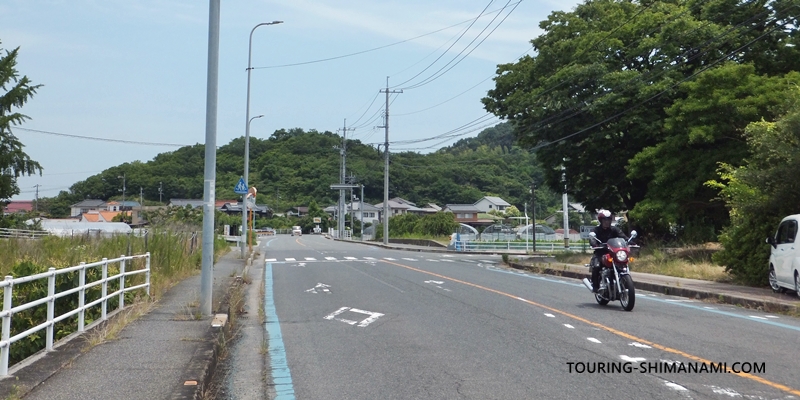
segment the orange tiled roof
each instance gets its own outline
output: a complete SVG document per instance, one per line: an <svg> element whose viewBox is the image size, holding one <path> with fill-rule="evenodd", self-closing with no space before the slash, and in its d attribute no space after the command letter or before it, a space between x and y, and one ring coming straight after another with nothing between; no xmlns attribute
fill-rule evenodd
<svg viewBox="0 0 800 400"><path fill-rule="evenodd" d="M100 216L99 214L95 214L85 213L82 215L82 219L87 222L99 222L99 218Z"/></svg>
<svg viewBox="0 0 800 400"><path fill-rule="evenodd" d="M118 212L106 211L99 211L99 213L105 221L106 222L112 222L113 218L122 212L116 211Z"/></svg>

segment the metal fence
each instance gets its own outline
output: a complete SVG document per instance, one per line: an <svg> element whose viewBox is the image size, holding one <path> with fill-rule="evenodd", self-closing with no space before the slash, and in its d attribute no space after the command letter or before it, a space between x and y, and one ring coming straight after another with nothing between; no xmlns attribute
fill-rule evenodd
<svg viewBox="0 0 800 400"><path fill-rule="evenodd" d="M49 231L39 230L26 230L18 229L0 228L0 238L18 238L37 239L49 235Z"/></svg>
<svg viewBox="0 0 800 400"><path fill-rule="evenodd" d="M495 250L518 251L533 251L534 247L533 242L518 242L508 241L504 242L498 241L494 242L482 241L454 241L455 250L467 252L474 251L491 251ZM584 250L584 246L579 243L572 242L568 249L564 248L564 242L537 242L535 247L537 252L573 251L580 251Z"/></svg>
<svg viewBox="0 0 800 400"><path fill-rule="evenodd" d="M49 268L48 272L17 278L6 276L4 281L0 281L0 286L3 290L3 309L0 313L2 320L2 327L0 345L0 377L8 375L10 345L43 329L46 329L46 350L53 350L55 324L77 314L77 332L83 332L85 328L85 314L86 310L99 304L101 308L101 321L107 320L107 313L108 301L118 295L119 310L124 309L124 293L146 287L148 297L150 289L150 252L141 255L125 256L109 260L105 258L101 261L88 264L82 262L80 265L61 269ZM43 304L47 304L47 320L42 323L12 337L10 336L11 330L12 315ZM12 303L12 294L15 285L43 279L48 279L48 296L15 306ZM77 287L62 292L56 293L56 276L79 271L79 282ZM78 307L59 316L55 316L55 300L76 293L78 294ZM101 297L85 305L86 290L101 284ZM102 268L102 278L86 284L86 272L88 268ZM145 274L145 283L125 288L125 278L134 275ZM145 258L145 268L136 270L126 271L126 262L141 258ZM119 263L119 273L108 277L108 266L114 263ZM112 293L108 294L108 282L119 281L119 289Z"/></svg>

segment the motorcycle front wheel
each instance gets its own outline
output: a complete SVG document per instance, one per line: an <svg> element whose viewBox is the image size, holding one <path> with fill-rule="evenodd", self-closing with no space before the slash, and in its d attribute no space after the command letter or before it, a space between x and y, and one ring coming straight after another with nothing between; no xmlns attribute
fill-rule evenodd
<svg viewBox="0 0 800 400"><path fill-rule="evenodd" d="M634 284L632 279L630 275L625 275L621 277L620 287L621 285L622 292L620 295L620 301L622 306L625 311L630 311L634 308L635 300L635 293Z"/></svg>
<svg viewBox="0 0 800 400"><path fill-rule="evenodd" d="M601 305L606 305L610 302L609 301L608 299L603 297L601 294L597 293L596 292L595 296L597 303Z"/></svg>

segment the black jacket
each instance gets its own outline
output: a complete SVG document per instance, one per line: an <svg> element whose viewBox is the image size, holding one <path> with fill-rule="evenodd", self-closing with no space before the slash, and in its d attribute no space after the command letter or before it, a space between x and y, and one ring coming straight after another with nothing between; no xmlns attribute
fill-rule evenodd
<svg viewBox="0 0 800 400"><path fill-rule="evenodd" d="M596 242L606 243L609 239L614 238L623 238L629 241L629 237L619 228L615 226L612 226L607 229L603 229L602 225L597 227L592 231L595 233L597 241L592 241L593 245L599 244Z"/></svg>

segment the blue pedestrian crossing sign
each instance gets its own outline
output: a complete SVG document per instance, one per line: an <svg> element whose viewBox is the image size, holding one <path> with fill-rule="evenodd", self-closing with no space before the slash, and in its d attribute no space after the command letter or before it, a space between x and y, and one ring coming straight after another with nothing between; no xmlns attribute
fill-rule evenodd
<svg viewBox="0 0 800 400"><path fill-rule="evenodd" d="M239 182L237 184L234 189L235 194L243 194L243 195L248 193L248 188L243 178L240 178Z"/></svg>

